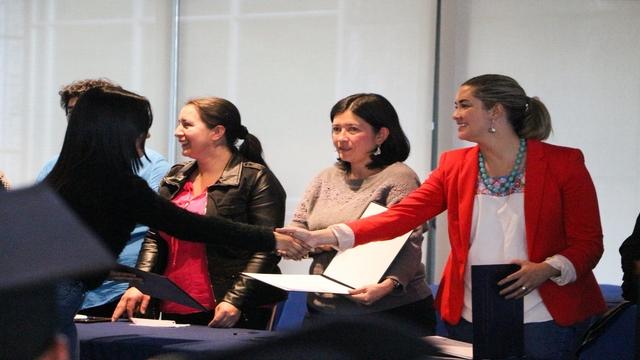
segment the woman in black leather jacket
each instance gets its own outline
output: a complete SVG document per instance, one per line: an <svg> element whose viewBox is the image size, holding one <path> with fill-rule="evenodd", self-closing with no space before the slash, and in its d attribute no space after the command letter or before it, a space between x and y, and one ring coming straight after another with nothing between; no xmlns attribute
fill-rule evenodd
<svg viewBox="0 0 640 360"><path fill-rule="evenodd" d="M225 99L211 97L190 100L181 110L175 134L182 147L182 154L193 159L173 166L160 185L159 193L180 207L209 216L217 215L238 222L273 227L283 226L286 193L261 156L262 150L260 142L241 125L240 115L236 107ZM270 252L256 252L224 246L194 244L151 230L143 243L137 265L142 270L163 273L211 311L202 312L164 301L160 307L164 318L181 322L219 327L237 327L265 329L271 314L271 305L285 298L286 292L243 276L240 272L281 273L277 265L280 257ZM146 297L133 287L127 291L121 301L142 301ZM243 140L240 148L235 147L239 139Z"/></svg>

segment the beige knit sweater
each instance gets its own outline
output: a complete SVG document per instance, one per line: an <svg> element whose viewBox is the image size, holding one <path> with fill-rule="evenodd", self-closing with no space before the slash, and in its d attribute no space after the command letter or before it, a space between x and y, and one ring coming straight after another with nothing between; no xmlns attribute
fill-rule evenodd
<svg viewBox="0 0 640 360"><path fill-rule="evenodd" d="M386 206L397 202L419 186L419 180L414 171L404 164L399 162L390 165L378 173L363 180L348 180L344 171L335 166L326 169L314 178L306 190L303 199L295 211L291 225L314 230L325 228L330 225L356 219L360 216L369 203L373 201ZM371 305L367 306L356 303L341 295L310 293L308 297L308 305L321 312L340 314L361 314L382 311L414 302L432 295L425 281L425 268L422 262L421 244L423 239L422 231L415 231L397 256L384 277L393 277L403 285L403 291L390 294ZM321 274L335 255L335 251L326 251L314 255L310 270L311 274Z"/></svg>

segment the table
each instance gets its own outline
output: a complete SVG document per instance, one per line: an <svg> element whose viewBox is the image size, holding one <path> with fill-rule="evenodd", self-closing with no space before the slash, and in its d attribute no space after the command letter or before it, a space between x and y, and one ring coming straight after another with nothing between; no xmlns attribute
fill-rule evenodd
<svg viewBox="0 0 640 360"><path fill-rule="evenodd" d="M299 332L275 332L241 329L221 329L202 326L193 326L178 328L166 328L134 326L127 322L113 322L77 324L80 347L80 358L95 360L109 359L136 360L169 353L179 353L190 359L224 358L229 355L224 353L231 349L246 348L244 353L233 356L240 359L258 359L262 358L275 359L319 359L334 358L345 359L374 357L383 358L454 359L446 355L428 356L430 349L425 348L426 344L419 339L405 336L391 329L364 323L334 323ZM258 349L250 348L254 345L265 345Z"/></svg>
<svg viewBox="0 0 640 360"><path fill-rule="evenodd" d="M187 327L175 328L167 328L135 326L128 322L112 322L76 324L80 343L80 358L93 360L110 359L128 359L132 360L145 359L155 355L176 352L194 355L206 352L209 356L232 348L253 345L277 337L279 333L266 331L239 329L223 329L192 325Z"/></svg>

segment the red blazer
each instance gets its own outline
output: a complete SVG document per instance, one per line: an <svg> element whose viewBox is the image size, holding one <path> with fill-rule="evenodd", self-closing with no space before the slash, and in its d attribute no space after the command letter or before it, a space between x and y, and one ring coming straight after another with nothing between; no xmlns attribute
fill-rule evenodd
<svg viewBox="0 0 640 360"><path fill-rule="evenodd" d="M577 281L560 287L550 280L543 283L539 288L542 299L557 324L565 326L573 324L607 309L592 271L603 253L603 238L595 189L580 150L552 145L528 139L525 169L525 184L524 205L526 236L529 260L535 262L543 262L547 257L557 254L563 255L571 261L576 270ZM442 318L450 324L457 324L460 319L463 305L464 285L464 274L469 248L474 199L477 189L479 148L475 146L442 153L438 168L434 170L419 188L384 213L347 224L354 232L356 245L378 240L389 239L412 229L444 211L448 210L448 229L451 251L439 287L436 302Z"/></svg>

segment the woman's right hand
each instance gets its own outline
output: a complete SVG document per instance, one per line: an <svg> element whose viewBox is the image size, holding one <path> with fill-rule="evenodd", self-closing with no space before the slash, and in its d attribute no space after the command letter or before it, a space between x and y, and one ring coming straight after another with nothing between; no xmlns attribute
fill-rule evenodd
<svg viewBox="0 0 640 360"><path fill-rule="evenodd" d="M296 239L304 242L311 249L322 245L337 246L338 242L332 231L328 228L312 231L297 227L287 226L289 227L277 228L276 232L289 235Z"/></svg>
<svg viewBox="0 0 640 360"><path fill-rule="evenodd" d="M276 245L276 250L279 255L289 259L298 260L305 258L312 249L311 247L302 241L296 239L289 235L284 233L274 232L274 234Z"/></svg>
<svg viewBox="0 0 640 360"><path fill-rule="evenodd" d="M134 317L135 312L139 311L140 313L144 314L146 311L150 301L150 296L142 293L141 291L134 287L131 287L123 294L112 315L111 321L117 321L120 317L126 310L128 317L130 318Z"/></svg>

